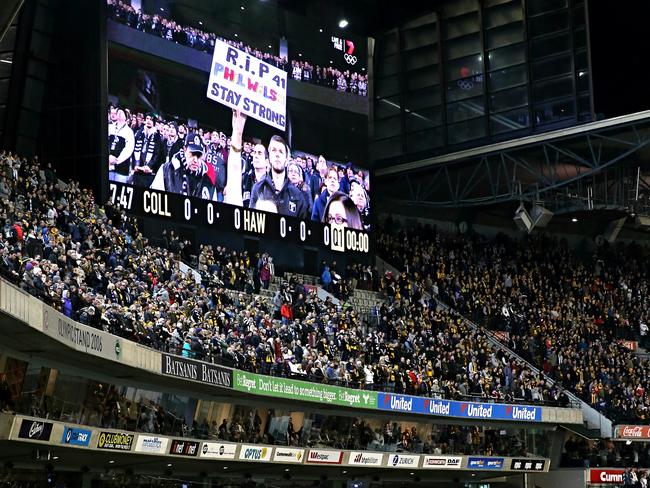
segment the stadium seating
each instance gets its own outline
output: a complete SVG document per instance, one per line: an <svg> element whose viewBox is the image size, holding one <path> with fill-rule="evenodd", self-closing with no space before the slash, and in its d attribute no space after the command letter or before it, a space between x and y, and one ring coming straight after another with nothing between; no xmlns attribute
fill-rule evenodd
<svg viewBox="0 0 650 488"><path fill-rule="evenodd" d="M72 182L64 189L57 184L50 169L42 182L37 163L6 155L1 160L3 179L0 189L6 196L0 267L2 274L74 319L154 348L267 374L290 376L349 386L456 399L480 398L492 401L566 402L566 397L527 367L491 345L483 333L469 327L456 313L437 308L435 301L423 303L419 291L402 287L409 279L404 275L383 277L381 286L388 301L380 305L378 325L370 327L362 321L359 311L346 302L337 305L331 300L321 300L295 279L261 288L255 277L261 258L216 247L199 284L192 274L180 271L180 258L191 259L190 245L171 233L163 238L163 248L151 246L138 230L135 221L109 204L98 209L91 194ZM354 294L360 308L375 306L376 294L358 289Z"/></svg>

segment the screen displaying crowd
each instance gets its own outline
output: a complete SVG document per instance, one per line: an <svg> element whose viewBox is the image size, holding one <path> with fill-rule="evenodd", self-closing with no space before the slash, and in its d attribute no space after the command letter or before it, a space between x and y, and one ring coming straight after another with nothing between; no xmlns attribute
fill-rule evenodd
<svg viewBox="0 0 650 488"><path fill-rule="evenodd" d="M213 33L206 32L199 28L190 26L184 26L163 17L158 13L148 14L131 6L129 2L124 2L117 0L107 0L109 18L117 22L146 33L157 36L166 40L211 54L214 48L215 39L220 39L254 56L287 72L293 80L317 85L334 89L340 92L346 92L366 97L368 92L368 79L367 74L346 70L340 70L330 66L320 66L304 60L300 57L290 61L286 58L262 51L237 40L223 38Z"/></svg>
<svg viewBox="0 0 650 488"><path fill-rule="evenodd" d="M243 136L247 116L235 111L232 116L232 131L228 135L221 131L195 127L176 121L167 121L151 113L145 114L110 105L108 112L108 168L110 180L142 187L179 194L330 224L335 224L369 232L371 225L369 190L370 186L369 171L355 167L352 163L342 164L329 161L323 156L291 151L286 142L278 135L273 136L265 146L261 140Z"/></svg>

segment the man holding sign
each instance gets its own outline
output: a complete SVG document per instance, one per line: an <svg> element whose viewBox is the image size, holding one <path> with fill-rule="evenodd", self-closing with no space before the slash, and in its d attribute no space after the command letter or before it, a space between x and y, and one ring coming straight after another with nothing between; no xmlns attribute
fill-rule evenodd
<svg viewBox="0 0 650 488"><path fill-rule="evenodd" d="M250 197L250 208L279 213L283 215L305 219L309 218L308 209L301 190L295 187L289 180L286 173L286 167L289 156L289 149L282 137L276 135L271 138L267 150L270 166L270 170L264 178L254 184ZM225 194L225 203L242 206L242 193L240 176L242 144L246 115L234 109L232 121L233 131L231 139L231 149L228 160L228 181Z"/></svg>
<svg viewBox="0 0 650 488"><path fill-rule="evenodd" d="M207 92L207 97L283 131L286 130L286 72L254 57L220 40L216 40Z"/></svg>

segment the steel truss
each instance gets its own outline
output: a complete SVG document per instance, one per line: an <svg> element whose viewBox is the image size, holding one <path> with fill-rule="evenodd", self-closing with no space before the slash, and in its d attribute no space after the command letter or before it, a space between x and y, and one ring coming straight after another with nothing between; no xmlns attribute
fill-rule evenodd
<svg viewBox="0 0 650 488"><path fill-rule="evenodd" d="M494 204L516 200L556 199L561 194L593 199L595 190L600 200L608 201L610 191L629 179L631 173L650 165L650 151L645 149L650 143L650 112L644 117L618 118L607 124L602 121L585 125L567 135L572 130L540 135L527 144L502 144L505 148L494 150L494 146L474 150L472 155L457 158L446 156L423 164L419 162L402 165L406 171L396 172L399 167L377 171L376 192L382 194L387 205L446 207L467 207ZM610 204L625 205L627 195L621 190Z"/></svg>

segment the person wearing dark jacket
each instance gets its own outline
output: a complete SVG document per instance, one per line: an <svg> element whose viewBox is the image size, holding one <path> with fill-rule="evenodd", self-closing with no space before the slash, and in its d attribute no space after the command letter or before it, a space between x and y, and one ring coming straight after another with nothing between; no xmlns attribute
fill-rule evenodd
<svg viewBox="0 0 650 488"><path fill-rule="evenodd" d="M270 167L269 173L252 187L249 207L303 219L308 218L308 209L302 191L296 188L288 179L286 168L289 157L289 148L282 137L274 135L269 142L267 150ZM241 206L243 202L241 178L241 154L243 142L243 132L246 120L246 114L233 110L231 146L228 160L229 176L226 191L226 203ZM233 175L231 168L237 172L237 178Z"/></svg>
<svg viewBox="0 0 650 488"><path fill-rule="evenodd" d="M314 200L321 194L321 190L325 180L327 173L327 162L324 156L320 155L317 162L315 171L311 173L309 182L310 186L311 194Z"/></svg>
<svg viewBox="0 0 650 488"><path fill-rule="evenodd" d="M135 145L133 153L133 185L140 186L149 187L153 181L155 175L164 161L164 144L160 135L155 126L155 116L152 114L146 114L144 126L135 133Z"/></svg>
<svg viewBox="0 0 650 488"><path fill-rule="evenodd" d="M157 173L151 186L152 189L202 198L206 198L213 188L212 178L210 177L209 168L202 159L203 149L198 135L189 134L187 138L184 151L179 151L169 162L164 164Z"/></svg>
<svg viewBox="0 0 650 488"><path fill-rule="evenodd" d="M316 199L312 209L311 220L314 221L322 222L324 213L328 200L335 192L339 191L339 183L338 172L335 166L331 166L327 171L324 183L325 183L325 188Z"/></svg>
<svg viewBox="0 0 650 488"><path fill-rule="evenodd" d="M206 163L214 174L214 194L209 196L211 200L222 202L224 198L224 190L227 180L227 163L228 155L226 149L220 145L219 133L217 131L213 131L211 135L211 140L206 149L205 158Z"/></svg>

